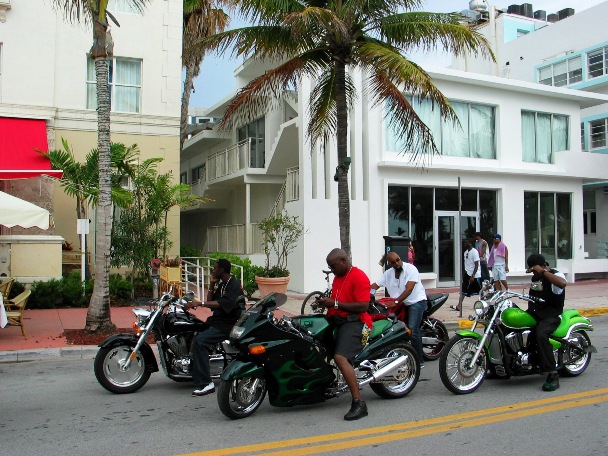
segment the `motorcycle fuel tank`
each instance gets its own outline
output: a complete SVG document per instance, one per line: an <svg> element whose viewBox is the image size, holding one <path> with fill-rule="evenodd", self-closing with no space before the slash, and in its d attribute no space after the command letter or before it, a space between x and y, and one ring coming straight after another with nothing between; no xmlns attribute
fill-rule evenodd
<svg viewBox="0 0 608 456"><path fill-rule="evenodd" d="M197 332L202 330L205 328L205 324L200 320L188 313L182 312L167 312L163 317L163 321L162 323L164 331L169 334L172 334L184 332Z"/></svg>
<svg viewBox="0 0 608 456"><path fill-rule="evenodd" d="M514 329L535 327L537 323L535 319L529 314L521 309L514 307L507 309L503 311L500 317L504 325Z"/></svg>

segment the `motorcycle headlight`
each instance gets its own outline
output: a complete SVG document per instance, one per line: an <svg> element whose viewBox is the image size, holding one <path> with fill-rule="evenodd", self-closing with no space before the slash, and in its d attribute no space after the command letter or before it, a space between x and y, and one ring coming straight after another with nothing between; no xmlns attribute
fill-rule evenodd
<svg viewBox="0 0 608 456"><path fill-rule="evenodd" d="M239 339L243 333L245 329L244 327L234 325L230 333L230 338L233 339Z"/></svg>
<svg viewBox="0 0 608 456"><path fill-rule="evenodd" d="M485 314L488 308L488 304L484 301L479 300L475 302L473 307L475 312L476 316L481 317Z"/></svg>
<svg viewBox="0 0 608 456"><path fill-rule="evenodd" d="M132 309L132 310L136 317L136 322L137 326L141 327L144 326L147 320L150 316L152 312L146 309L140 308L135 308L137 309Z"/></svg>

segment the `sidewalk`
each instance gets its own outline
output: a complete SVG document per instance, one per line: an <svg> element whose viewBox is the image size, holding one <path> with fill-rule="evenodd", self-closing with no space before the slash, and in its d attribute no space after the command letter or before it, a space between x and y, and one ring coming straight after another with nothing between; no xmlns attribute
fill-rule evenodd
<svg viewBox="0 0 608 456"><path fill-rule="evenodd" d="M25 327L28 339L23 338L20 327L8 326L0 329L0 362L11 362L58 357L72 357L93 358L98 348L94 346L78 346L68 345L63 335L64 329L82 329L85 325L87 308L59 309L25 310ZM608 279L576 282L567 286L566 308L573 308L588 316L604 314L608 313ZM468 316L472 311L475 298L465 298L462 318L457 311L450 310L450 305L458 305L458 288L445 289L427 290L427 294L436 293L449 293L449 299L433 316L444 322L451 333L460 326L467 326ZM132 311L133 307L112 307L111 312L111 320L119 328L130 328L135 319ZM290 315L299 315L304 295L292 294L288 293L288 300L277 312L278 318L284 313ZM193 312L204 319L208 313L208 309L199 309ZM522 291L522 285L514 285L512 291Z"/></svg>

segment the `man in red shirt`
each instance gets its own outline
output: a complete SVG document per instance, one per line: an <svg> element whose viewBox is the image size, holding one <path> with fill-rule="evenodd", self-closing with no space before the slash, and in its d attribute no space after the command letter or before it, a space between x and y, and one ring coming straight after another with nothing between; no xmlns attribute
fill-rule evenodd
<svg viewBox="0 0 608 456"><path fill-rule="evenodd" d="M334 361L342 374L350 390L352 397L352 403L349 412L344 416L344 420L357 420L368 415L367 406L361 398L355 372L352 364L354 359L362 350L372 326L371 316L367 313L370 297L370 281L366 274L358 268L353 267L350 259L344 250L335 248L329 253L326 259L328 265L335 275L332 287L331 298L318 298L318 303L328 308L327 315L329 321L337 327L336 344L334 354Z"/></svg>

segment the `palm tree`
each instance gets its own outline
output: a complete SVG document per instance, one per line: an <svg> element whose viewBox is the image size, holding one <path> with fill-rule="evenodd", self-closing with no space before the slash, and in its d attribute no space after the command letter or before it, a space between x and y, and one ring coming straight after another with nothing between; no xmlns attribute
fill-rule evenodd
<svg viewBox="0 0 608 456"><path fill-rule="evenodd" d="M92 24L93 42L89 55L95 62L98 122L99 179L98 184L95 262L95 281L84 329L91 332L116 329L110 319L109 282L112 217L110 152L111 143L110 134L110 94L108 88L108 65L107 58L112 56L112 40L109 34L108 17L118 26L119 24L107 10L108 0L52 0L53 6L61 10L68 20L74 22L85 22ZM141 12L148 0L130 0L133 7Z"/></svg>
<svg viewBox="0 0 608 456"><path fill-rule="evenodd" d="M338 209L341 247L350 254L350 206L348 184L348 113L357 94L349 71L359 68L367 79L371 101L377 106L386 105L388 122L403 136L404 152L412 152L413 161L438 152L430 131L417 115L405 94L410 94L437 105L443 118L457 122L457 118L448 101L437 88L424 70L406 57L408 51L419 49L426 51L439 47L458 55L468 52L493 56L485 39L459 22L463 18L456 14L429 13L416 11L424 3L420 0L293 0L277 2L270 0L241 0L241 11L255 26L230 30L201 41L197 46L223 53L232 46L235 55L282 62L244 87L230 104L220 126L226 128L243 125L270 109L277 100L277 94L293 86L303 77L309 77L313 85L310 95L307 131L313 145L318 142L326 144L335 134L339 167L335 178L338 182Z"/></svg>
<svg viewBox="0 0 608 456"><path fill-rule="evenodd" d="M229 16L221 9L213 8L213 0L183 0L183 29L182 52L182 65L186 70L182 98L180 132L180 151L186 138L187 119L190 96L193 90L193 79L200 74L200 66L204 57L204 49L199 48L195 49L191 46L196 42L217 33L224 31L229 22ZM216 1L217 4L229 4L229 1Z"/></svg>

